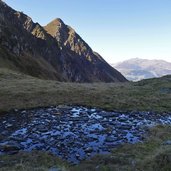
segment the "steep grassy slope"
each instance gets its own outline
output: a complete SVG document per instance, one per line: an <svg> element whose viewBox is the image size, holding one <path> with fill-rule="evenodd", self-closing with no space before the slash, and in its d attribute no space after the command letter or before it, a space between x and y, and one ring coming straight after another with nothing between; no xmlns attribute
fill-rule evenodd
<svg viewBox="0 0 171 171"><path fill-rule="evenodd" d="M29 75L34 76L38 78L45 79L49 79L54 80L58 79L59 81L62 80L61 77L51 65L42 58L35 58L32 56L28 54L23 55L19 56L12 54L6 50L4 48L0 47L0 68L5 68L20 72Z"/></svg>
<svg viewBox="0 0 171 171"><path fill-rule="evenodd" d="M58 68L55 64L54 66L50 63L59 64L59 60L56 58L50 59L50 56L59 56L60 52L56 41L42 29L40 25L36 23L36 24L32 22L31 18L22 13L16 11L11 8L4 3L0 1L0 59L0 67L6 67L12 69L16 69L24 73L28 74L33 75L39 78L50 79L55 79L61 81L66 79L63 79L62 75L58 73Z"/></svg>
<svg viewBox="0 0 171 171"><path fill-rule="evenodd" d="M162 112L171 110L171 77L168 76L163 78L146 80L135 83L97 83L91 84L69 83L63 83L55 81L51 81L43 80L39 79L6 69L0 68L0 111L6 111L17 108L28 108L44 106L64 104L73 105L81 105L97 107L106 109L111 110L125 110L123 111L132 110L149 110Z"/></svg>

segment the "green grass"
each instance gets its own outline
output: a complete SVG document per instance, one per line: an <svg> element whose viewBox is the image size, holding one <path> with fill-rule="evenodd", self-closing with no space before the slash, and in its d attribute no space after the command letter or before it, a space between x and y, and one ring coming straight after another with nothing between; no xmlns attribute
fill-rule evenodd
<svg viewBox="0 0 171 171"><path fill-rule="evenodd" d="M171 77L167 76L159 79L153 79L141 81L137 83L95 83L91 84L69 83L65 83L54 81L47 80L43 80L39 79L6 69L0 68L0 112L7 111L17 108L18 109L30 108L55 105L79 105L102 108L108 110L131 111L155 111L160 112L171 111Z"/></svg>

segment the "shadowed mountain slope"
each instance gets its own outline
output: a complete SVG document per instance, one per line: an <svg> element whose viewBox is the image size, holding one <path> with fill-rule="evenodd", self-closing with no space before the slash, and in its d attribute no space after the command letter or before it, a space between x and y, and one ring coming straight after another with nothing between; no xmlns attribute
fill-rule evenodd
<svg viewBox="0 0 171 171"><path fill-rule="evenodd" d="M67 26L59 19L57 19L52 22L45 29L37 23L34 23L31 18L21 12L15 11L2 1L0 0L0 67L6 67L10 69L17 70L26 74L45 79L51 79L60 81L81 82L122 82L127 81L122 75L103 60L101 56L91 50L91 48L76 34L74 30ZM60 24L61 26L59 33L57 29ZM61 36L55 36L58 32ZM51 31L47 30L51 27Z"/></svg>

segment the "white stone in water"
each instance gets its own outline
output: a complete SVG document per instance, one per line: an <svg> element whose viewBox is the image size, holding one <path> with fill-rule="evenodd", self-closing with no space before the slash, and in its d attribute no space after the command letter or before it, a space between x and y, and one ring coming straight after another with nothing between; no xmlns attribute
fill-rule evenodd
<svg viewBox="0 0 171 171"><path fill-rule="evenodd" d="M85 149L85 152L88 153L87 155L93 151L93 148L91 147L89 147Z"/></svg>
<svg viewBox="0 0 171 171"><path fill-rule="evenodd" d="M81 108L78 109L74 108L70 111L72 112L72 117L79 117L79 116L81 109Z"/></svg>
<svg viewBox="0 0 171 171"><path fill-rule="evenodd" d="M9 128L13 126L12 124L6 124L6 128Z"/></svg>
<svg viewBox="0 0 171 171"><path fill-rule="evenodd" d="M91 112L95 112L97 110L95 109L91 109Z"/></svg>
<svg viewBox="0 0 171 171"><path fill-rule="evenodd" d="M23 135L27 133L27 128L22 128L18 130L13 133L12 136Z"/></svg>
<svg viewBox="0 0 171 171"><path fill-rule="evenodd" d="M81 156L78 154L74 155L78 158Z"/></svg>
<svg viewBox="0 0 171 171"><path fill-rule="evenodd" d="M164 142L163 145L171 145L171 140L168 140Z"/></svg>
<svg viewBox="0 0 171 171"><path fill-rule="evenodd" d="M96 113L92 113L92 114L88 116L90 120L91 119L100 119L104 118Z"/></svg>

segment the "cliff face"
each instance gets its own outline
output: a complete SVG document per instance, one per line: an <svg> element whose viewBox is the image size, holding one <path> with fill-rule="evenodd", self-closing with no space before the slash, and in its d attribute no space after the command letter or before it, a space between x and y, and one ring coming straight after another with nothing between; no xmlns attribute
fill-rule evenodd
<svg viewBox="0 0 171 171"><path fill-rule="evenodd" d="M111 67L103 60L101 56L96 53L94 53L91 49L71 27L65 25L60 19L56 19L44 28L37 23L34 23L31 18L21 12L17 12L0 0L0 67L7 67L11 69L19 70L20 72L41 78L48 79L53 79L61 81L86 82L96 82L100 81L105 82L126 81L126 79L117 71Z"/></svg>

